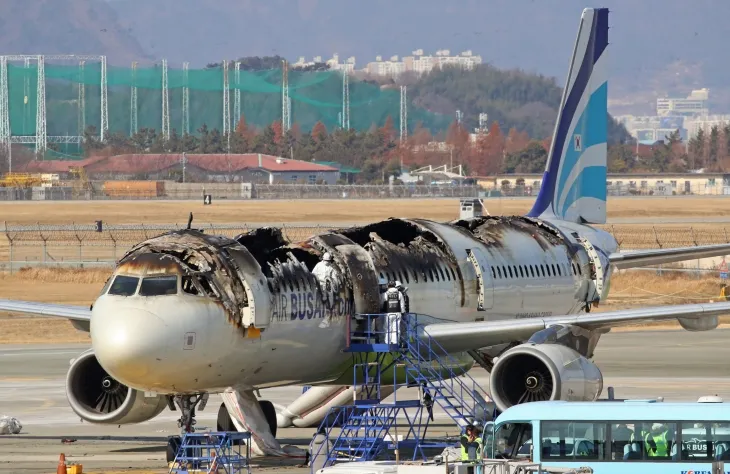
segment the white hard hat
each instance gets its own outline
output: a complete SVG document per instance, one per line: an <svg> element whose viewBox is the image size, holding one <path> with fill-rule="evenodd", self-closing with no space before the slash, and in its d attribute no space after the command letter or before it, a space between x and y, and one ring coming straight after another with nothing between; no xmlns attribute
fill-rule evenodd
<svg viewBox="0 0 730 474"><path fill-rule="evenodd" d="M331 253L327 252L325 252L323 256L323 261L327 262L332 260L333 259Z"/></svg>

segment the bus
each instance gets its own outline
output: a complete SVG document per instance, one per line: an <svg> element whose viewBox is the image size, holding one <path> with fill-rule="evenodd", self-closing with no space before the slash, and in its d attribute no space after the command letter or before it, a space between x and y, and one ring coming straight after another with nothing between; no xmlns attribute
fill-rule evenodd
<svg viewBox="0 0 730 474"><path fill-rule="evenodd" d="M730 408L724 403L671 403L654 400L625 400L618 401L576 402L555 401L526 403L511 407L497 417L495 421L485 426L484 441L486 458L496 459L529 460L547 467L592 467L594 474L623 474L627 472L693 474L714 473L712 464L730 460ZM724 473L730 474L730 462Z"/></svg>

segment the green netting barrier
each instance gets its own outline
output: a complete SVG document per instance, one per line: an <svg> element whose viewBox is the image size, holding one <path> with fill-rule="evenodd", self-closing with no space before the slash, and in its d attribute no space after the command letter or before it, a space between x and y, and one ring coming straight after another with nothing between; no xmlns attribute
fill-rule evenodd
<svg viewBox="0 0 730 474"><path fill-rule="evenodd" d="M100 126L100 98L101 70L100 63L86 63L83 70L77 65L46 64L45 69L46 85L47 135L82 135L84 126ZM135 69L109 66L107 72L109 132L131 133L131 87L137 86L137 129L147 128L162 129L162 66ZM183 134L183 88L187 85L189 92L190 133L195 135L201 126L223 130L223 96L224 74L221 68L191 69L186 73L180 69L168 68L168 91L171 129ZM339 126L342 109L342 75L335 71L307 72L294 70L289 72L289 86L291 105L291 121L307 132L320 120L330 130ZM281 118L282 70L239 71L239 80L231 68L229 75L231 125L235 127L235 90L240 91L240 109L248 124L262 128ZM350 127L359 130L366 130L373 126L382 126L390 115L397 127L400 110L400 91L396 88L386 88L352 79L349 84L350 104ZM10 121L13 135L35 135L36 125L37 65L8 64ZM419 121L433 132L447 129L451 118L409 105L408 125L411 131ZM83 111L79 110L79 89L84 86L85 106Z"/></svg>

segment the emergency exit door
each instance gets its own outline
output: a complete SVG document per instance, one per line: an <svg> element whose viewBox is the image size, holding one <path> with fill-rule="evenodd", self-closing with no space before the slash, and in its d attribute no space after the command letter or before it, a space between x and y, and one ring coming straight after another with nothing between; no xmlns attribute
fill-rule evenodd
<svg viewBox="0 0 730 474"><path fill-rule="evenodd" d="M488 261L480 249L466 249L468 258L475 270L476 276L478 301L477 308L478 311L484 311L492 308L493 304L493 281L491 269Z"/></svg>

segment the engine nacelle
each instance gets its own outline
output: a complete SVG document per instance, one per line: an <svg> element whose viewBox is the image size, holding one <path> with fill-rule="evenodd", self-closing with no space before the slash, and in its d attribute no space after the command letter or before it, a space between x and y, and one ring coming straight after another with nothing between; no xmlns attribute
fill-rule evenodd
<svg viewBox="0 0 730 474"><path fill-rule="evenodd" d="M598 398L602 390L603 384L602 374L594 363L568 347L557 344L533 344L529 343L517 346L500 356L494 366L490 378L491 394L499 410L503 411L514 405L528 402L557 400L576 401L592 401Z"/></svg>
<svg viewBox="0 0 730 474"><path fill-rule="evenodd" d="M66 383L66 392L69 403L74 412L84 420L92 423L105 424L129 424L142 422L152 419L164 410L167 405L166 397L157 395L153 396L145 396L144 392L132 389L115 380L101 367L92 350L88 350L74 360L67 374Z"/></svg>

